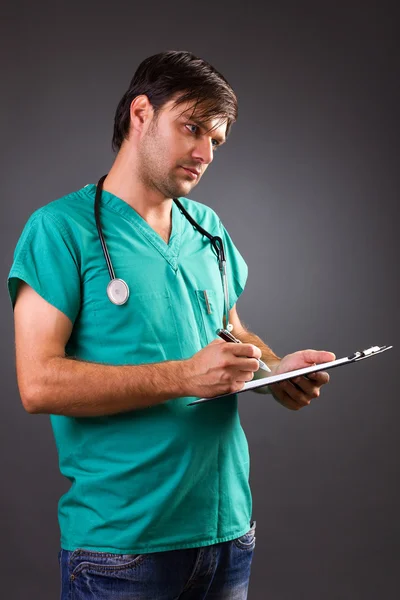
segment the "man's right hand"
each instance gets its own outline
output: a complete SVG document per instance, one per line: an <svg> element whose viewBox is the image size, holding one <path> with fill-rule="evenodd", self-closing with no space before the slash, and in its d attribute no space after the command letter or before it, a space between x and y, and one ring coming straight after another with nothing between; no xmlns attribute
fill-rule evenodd
<svg viewBox="0 0 400 600"><path fill-rule="evenodd" d="M188 390L187 396L206 397L211 397L227 393L235 393L242 389L245 383L252 380L255 372L259 369L259 364L257 359L261 357L261 350L253 344L226 342L218 337L187 360Z"/></svg>
<svg viewBox="0 0 400 600"><path fill-rule="evenodd" d="M72 331L72 322L65 314L49 303L27 284L22 282L19 286L15 306L16 362L18 384L24 408L30 413L54 414L75 417L89 417L109 415L148 407L176 398L188 396L211 396L238 391L253 377L253 372L257 370L260 351L255 345L228 343L219 338L188 359L165 361L159 363L116 365L86 361L65 355L65 348Z"/></svg>

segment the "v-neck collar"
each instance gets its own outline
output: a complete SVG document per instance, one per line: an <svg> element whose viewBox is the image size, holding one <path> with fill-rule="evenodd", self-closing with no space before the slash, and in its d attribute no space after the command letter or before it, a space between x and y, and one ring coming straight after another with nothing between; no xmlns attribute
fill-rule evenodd
<svg viewBox="0 0 400 600"><path fill-rule="evenodd" d="M140 232L160 253L175 270L177 269L179 252L180 248L182 231L182 220L184 216L173 200L172 203L172 225L170 238L168 244L161 237L133 207L123 200L110 192L102 189L101 200L101 204L118 213L134 225L136 230ZM83 188L90 196L94 200L96 192L96 184L88 184Z"/></svg>

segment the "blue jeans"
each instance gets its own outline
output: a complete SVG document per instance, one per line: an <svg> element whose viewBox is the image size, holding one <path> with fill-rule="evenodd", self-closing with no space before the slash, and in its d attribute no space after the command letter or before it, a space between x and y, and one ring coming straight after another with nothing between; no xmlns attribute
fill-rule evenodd
<svg viewBox="0 0 400 600"><path fill-rule="evenodd" d="M255 545L255 520L248 533L234 540L204 547L142 554L115 554L79 549L73 551L61 550L58 555L61 573L61 600L243 600L247 599L247 594L252 558Z"/></svg>

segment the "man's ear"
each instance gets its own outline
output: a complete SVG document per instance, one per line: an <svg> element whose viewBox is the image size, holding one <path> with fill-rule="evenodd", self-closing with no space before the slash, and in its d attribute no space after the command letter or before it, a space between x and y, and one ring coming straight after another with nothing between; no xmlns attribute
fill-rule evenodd
<svg viewBox="0 0 400 600"><path fill-rule="evenodd" d="M152 120L154 113L154 109L146 95L142 94L135 97L130 106L130 130L136 131L137 133L141 134L145 131Z"/></svg>

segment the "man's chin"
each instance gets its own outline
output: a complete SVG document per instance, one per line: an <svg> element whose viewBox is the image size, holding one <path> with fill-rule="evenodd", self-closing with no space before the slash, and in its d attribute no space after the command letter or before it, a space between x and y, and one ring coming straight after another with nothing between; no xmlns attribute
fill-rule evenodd
<svg viewBox="0 0 400 600"><path fill-rule="evenodd" d="M171 197L176 197L185 196L190 193L190 192L195 186L197 182L187 181L183 182L176 183L175 184L171 189Z"/></svg>

